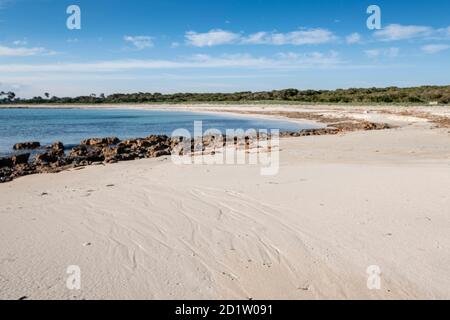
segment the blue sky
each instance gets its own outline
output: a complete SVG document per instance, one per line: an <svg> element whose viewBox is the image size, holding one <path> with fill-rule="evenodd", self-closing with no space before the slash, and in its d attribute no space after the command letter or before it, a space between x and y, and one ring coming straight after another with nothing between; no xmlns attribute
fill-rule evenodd
<svg viewBox="0 0 450 320"><path fill-rule="evenodd" d="M12 90L22 97L41 95L45 92L59 96L123 92L223 92L268 90L294 87L301 89L326 89L380 86L412 86L430 84L449 85L450 63L450 0L410 1L320 0L311 1L226 0L149 0L145 1L93 0L0 0L0 90ZM368 30L366 8L374 3L381 8L382 30ZM69 30L66 26L67 15L66 10L69 5L78 5L81 10L81 30Z"/></svg>

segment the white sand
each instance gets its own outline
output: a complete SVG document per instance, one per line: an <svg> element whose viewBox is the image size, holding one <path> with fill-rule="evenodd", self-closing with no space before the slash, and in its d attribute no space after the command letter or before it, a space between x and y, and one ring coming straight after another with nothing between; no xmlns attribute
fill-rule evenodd
<svg viewBox="0 0 450 320"><path fill-rule="evenodd" d="M0 299L16 299L25 296L31 299L116 299L120 298L155 299L332 299L450 298L450 135L448 129L432 129L420 119L390 119L404 125L399 129L374 132L358 132L344 135L300 138L281 140L281 167L278 176L262 177L257 166L176 166L168 159L149 159L55 174L28 176L0 186ZM70 264L81 267L81 291L66 289L66 269ZM380 290L368 290L366 268L377 264L382 270ZM362 116L361 110L353 108L354 114Z"/></svg>

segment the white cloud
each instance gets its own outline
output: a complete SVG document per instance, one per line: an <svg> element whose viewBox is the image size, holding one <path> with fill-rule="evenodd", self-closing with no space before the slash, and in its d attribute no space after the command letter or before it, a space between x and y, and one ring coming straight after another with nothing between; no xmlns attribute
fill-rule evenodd
<svg viewBox="0 0 450 320"><path fill-rule="evenodd" d="M293 63L297 64L320 66L333 66L338 65L343 63L339 58L338 52L332 51L328 53L317 52L305 53L286 52L288 53L279 53L278 56L281 60L295 62Z"/></svg>
<svg viewBox="0 0 450 320"><path fill-rule="evenodd" d="M22 39L24 40L17 40L13 41L13 44L17 46L24 46L28 44L26 39Z"/></svg>
<svg viewBox="0 0 450 320"><path fill-rule="evenodd" d="M435 40L450 40L450 27L446 27L448 28L441 28L434 30L433 35L430 37L428 38Z"/></svg>
<svg viewBox="0 0 450 320"><path fill-rule="evenodd" d="M348 44L352 44L359 43L362 39L361 35L358 33L352 33L346 37L346 41Z"/></svg>
<svg viewBox="0 0 450 320"><path fill-rule="evenodd" d="M219 68L250 68L273 69L289 69L319 67L335 67L343 64L336 52L324 53L313 52L300 54L294 53L281 53L274 57L253 56L248 54L223 55L219 56L200 55L195 55L182 60L125 60L103 61L88 63L65 63L43 64L6 64L0 65L0 72L7 73L29 73L33 72L42 73L64 72L83 73L118 72L122 72L130 70L175 69L186 69L191 68L196 69Z"/></svg>
<svg viewBox="0 0 450 320"><path fill-rule="evenodd" d="M248 44L259 45L263 44L270 45L299 45L322 44L331 42L337 38L330 30L319 28L315 29L303 29L286 33L270 32L258 32L247 36L237 33L216 29L210 31L205 33L199 33L192 31L186 33L186 42L190 45L198 47L201 47L231 44Z"/></svg>
<svg viewBox="0 0 450 320"><path fill-rule="evenodd" d="M4 46L0 46L0 57L24 57L28 56L45 55L51 55L56 54L56 53L52 51L48 51L47 49L40 47L33 48L19 47L15 47L13 48Z"/></svg>
<svg viewBox="0 0 450 320"><path fill-rule="evenodd" d="M219 29L213 29L208 32L204 33L199 33L192 31L190 31L185 34L186 42L190 45L197 47L209 47L219 45L232 44L240 38L240 35L232 32L226 31Z"/></svg>
<svg viewBox="0 0 450 320"><path fill-rule="evenodd" d="M410 25L390 24L383 29L375 32L373 37L377 40L382 41L415 40L428 40L441 41L450 40L450 27L439 28L435 28L428 26Z"/></svg>
<svg viewBox="0 0 450 320"><path fill-rule="evenodd" d="M377 49L369 49L371 50L366 50L364 51L367 56L371 58L374 58L380 56L381 52L381 50Z"/></svg>
<svg viewBox="0 0 450 320"><path fill-rule="evenodd" d="M393 58L398 57L400 50L399 48L391 47L393 48L381 49L372 49L366 50L364 51L366 55L370 58L386 57Z"/></svg>
<svg viewBox="0 0 450 320"><path fill-rule="evenodd" d="M251 44L261 44L267 41L268 37L270 37L270 35L266 32L258 32L253 34L252 34L242 40L244 43Z"/></svg>
<svg viewBox="0 0 450 320"><path fill-rule="evenodd" d="M450 37L450 27L449 27L445 29L444 28L444 33L448 36Z"/></svg>
<svg viewBox="0 0 450 320"><path fill-rule="evenodd" d="M433 54L448 50L449 48L450 50L450 45L440 44L430 44L421 47L422 51L428 54Z"/></svg>
<svg viewBox="0 0 450 320"><path fill-rule="evenodd" d="M242 43L259 44L282 45L298 45L321 44L328 43L336 39L334 35L331 31L324 29L319 28L317 29L309 29L301 30L285 33L275 33L259 32L251 35L242 39Z"/></svg>
<svg viewBox="0 0 450 320"><path fill-rule="evenodd" d="M382 41L387 41L404 40L418 38L422 38L431 36L436 31L432 28L427 26L408 25L406 26L398 24L391 24L381 30L375 32L375 37Z"/></svg>
<svg viewBox="0 0 450 320"><path fill-rule="evenodd" d="M125 36L124 39L126 42L130 42L133 46L139 50L140 50L154 46L153 39L152 37L148 36Z"/></svg>
<svg viewBox="0 0 450 320"><path fill-rule="evenodd" d="M171 48L178 48L180 45L180 43L178 42L172 42L171 44Z"/></svg>

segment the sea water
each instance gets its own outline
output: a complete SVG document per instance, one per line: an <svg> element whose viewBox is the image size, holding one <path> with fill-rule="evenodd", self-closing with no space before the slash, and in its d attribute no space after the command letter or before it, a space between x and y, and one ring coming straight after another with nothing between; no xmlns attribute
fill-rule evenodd
<svg viewBox="0 0 450 320"><path fill-rule="evenodd" d="M264 129L278 129L282 131L296 131L320 127L314 125L289 121L270 120L258 118L218 114L172 111L92 108L86 109L73 108L69 109L43 108L0 108L0 156L11 154L13 145L18 142L37 141L44 145L57 141L61 141L67 146L77 145L82 140L89 138L115 136L124 139L146 137L152 134L165 134L170 136L173 131L180 128L185 129L193 133L194 129L194 121L202 121L203 130L207 130L212 128L217 129L224 133L226 129L253 129L257 130Z"/></svg>

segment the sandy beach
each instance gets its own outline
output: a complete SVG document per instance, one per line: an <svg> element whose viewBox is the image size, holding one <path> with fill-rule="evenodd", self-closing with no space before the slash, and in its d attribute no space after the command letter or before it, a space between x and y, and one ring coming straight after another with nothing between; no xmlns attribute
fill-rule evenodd
<svg viewBox="0 0 450 320"><path fill-rule="evenodd" d="M283 117L286 112L300 112L390 123L395 129L376 131L360 131L336 135L281 139L279 173L274 176L261 176L259 167L254 165L176 165L167 157L95 166L53 174L31 175L0 185L0 299L320 299L450 299L450 129L443 124L450 116L449 108L433 107L281 106L273 105L223 106L219 105L163 106L136 105L129 108L156 108L210 112L250 113L254 116ZM69 290L66 285L68 266L79 266L81 271L81 290ZM367 286L369 266L379 266L381 287L372 291Z"/></svg>

